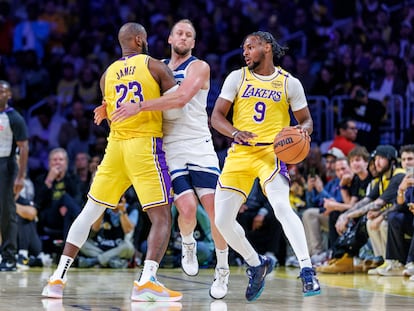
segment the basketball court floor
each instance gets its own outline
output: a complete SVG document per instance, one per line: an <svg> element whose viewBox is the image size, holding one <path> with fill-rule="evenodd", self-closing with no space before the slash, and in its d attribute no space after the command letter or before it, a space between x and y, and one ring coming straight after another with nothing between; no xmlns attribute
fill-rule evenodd
<svg viewBox="0 0 414 311"><path fill-rule="evenodd" d="M53 270L50 268L32 268L28 271L0 272L0 311L35 310L59 311L82 310L124 310L128 311L149 310L155 311L176 310L191 310L218 311L235 310L239 311L286 310L320 311L325 310L412 310L414 305L414 283L403 277L381 277L356 274L319 275L322 289L322 295L303 298L301 291L301 282L297 277L299 269L280 267L267 276L265 289L259 299L253 302L247 302L244 296L247 280L244 267L232 267L231 271L228 295L222 300L214 300L208 295L213 273L213 269L202 269L197 277L188 277L179 269L159 269L158 280L171 289L182 291L184 295L180 303L152 303L130 302L130 295L133 281L139 269L71 269L63 300L47 299L39 294Z"/></svg>

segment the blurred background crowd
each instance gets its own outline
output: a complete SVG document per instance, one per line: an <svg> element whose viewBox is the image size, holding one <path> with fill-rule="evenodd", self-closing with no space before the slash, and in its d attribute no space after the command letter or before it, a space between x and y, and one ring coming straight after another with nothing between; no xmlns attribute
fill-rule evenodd
<svg viewBox="0 0 414 311"><path fill-rule="evenodd" d="M301 214L307 207L315 207L305 195L314 188L321 188L332 179L341 178L330 165L328 153L335 158L346 158L354 146L363 146L367 151L356 154L369 164L369 155L376 150L378 145L391 145L397 150L414 142L414 1L388 0L355 0L351 1L329 0L175 0L171 1L151 0L40 0L36 1L0 0L0 80L7 80L12 86L12 106L26 118L30 137L30 151L28 177L34 184L31 198L40 212L54 206L55 212L42 212L38 229L43 249L34 251L36 256L43 251L48 252L59 246L66 233L68 226L83 205L90 181L105 150L108 127L93 125L93 109L101 103L99 77L108 65L121 55L117 40L117 32L122 23L135 20L145 26L148 32L149 55L161 59L169 56L168 37L172 24L183 17L192 20L197 32L197 43L193 54L209 63L211 70L211 87L208 99L207 111L211 112L225 77L230 71L243 65L240 46L245 36L253 31L262 30L271 32L280 43L289 47L289 52L277 63L302 81L315 123L311 153L303 164L290 167L292 182L292 206ZM281 264L295 264L278 224L261 193L257 186L241 210L239 219L260 252L274 255ZM52 164L62 160L69 190L57 199L52 194L44 195L44 182ZM139 263L140 253L145 251L145 240L148 223L144 214L132 212L136 226L134 234L134 260L111 262L115 268ZM215 147L222 163L231 141L212 130ZM173 266L178 263L175 257L177 241L172 241L164 264ZM127 194L123 203L130 209L140 209L135 194ZM333 256L326 251L334 244L333 239L326 247L317 251L314 255L324 255L314 261L319 263ZM200 226L200 236L207 242L205 249L211 249L211 234L206 226ZM82 260L80 266L111 265L102 259ZM280 230L280 238L262 243L272 230ZM309 187L309 178L314 178L320 176L322 184ZM205 254L202 265L211 266L211 254ZM395 161L394 165L399 166L399 156L386 158ZM240 265L240 259L235 254L232 263ZM334 154L332 147L339 149L342 155ZM385 253L371 258L386 257ZM63 211L58 208L63 205L68 207Z"/></svg>

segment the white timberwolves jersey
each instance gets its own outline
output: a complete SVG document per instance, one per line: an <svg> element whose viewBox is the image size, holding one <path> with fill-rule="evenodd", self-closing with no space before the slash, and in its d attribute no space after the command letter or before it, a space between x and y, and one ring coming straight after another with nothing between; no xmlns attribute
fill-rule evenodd
<svg viewBox="0 0 414 311"><path fill-rule="evenodd" d="M209 89L198 91L196 95L182 108L178 110L176 109L169 110L163 112L163 141L165 145L172 142L198 138L201 139L211 139L211 134L208 127L208 119L206 109L207 97ZM180 84L186 76L188 67L192 62L197 60L197 57L192 56L173 71L174 77L178 84ZM163 61L168 64L169 59Z"/></svg>

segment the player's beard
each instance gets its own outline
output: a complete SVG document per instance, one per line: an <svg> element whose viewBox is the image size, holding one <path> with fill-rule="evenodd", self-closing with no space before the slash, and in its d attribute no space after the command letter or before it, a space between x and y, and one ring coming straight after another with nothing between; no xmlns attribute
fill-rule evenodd
<svg viewBox="0 0 414 311"><path fill-rule="evenodd" d="M192 49L184 48L180 48L176 46L173 47L174 52L178 55L183 56L188 55L191 50Z"/></svg>
<svg viewBox="0 0 414 311"><path fill-rule="evenodd" d="M249 70L253 70L259 66L260 62L253 61L248 67Z"/></svg>

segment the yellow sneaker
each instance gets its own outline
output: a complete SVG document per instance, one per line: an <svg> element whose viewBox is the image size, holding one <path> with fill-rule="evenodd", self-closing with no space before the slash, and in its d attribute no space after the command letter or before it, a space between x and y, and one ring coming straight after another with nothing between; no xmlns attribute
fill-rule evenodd
<svg viewBox="0 0 414 311"><path fill-rule="evenodd" d="M153 277L149 281L144 284L140 286L137 281L134 281L134 284L131 296L131 301L145 301L149 302L162 301L178 301L182 299L182 293L174 291L167 289L164 285L159 282Z"/></svg>
<svg viewBox="0 0 414 311"><path fill-rule="evenodd" d="M63 299L63 290L65 286L65 282L63 280L59 279L53 281L49 280L47 285L43 288L42 295L43 296L51 298Z"/></svg>

